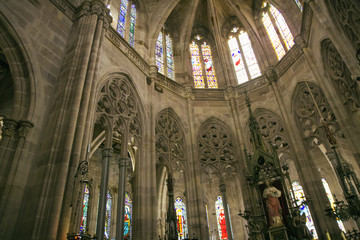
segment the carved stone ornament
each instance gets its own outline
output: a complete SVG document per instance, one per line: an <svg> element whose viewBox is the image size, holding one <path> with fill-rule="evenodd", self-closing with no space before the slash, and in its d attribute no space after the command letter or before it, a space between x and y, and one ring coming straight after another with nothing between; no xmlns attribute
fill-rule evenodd
<svg viewBox="0 0 360 240"><path fill-rule="evenodd" d="M319 144L322 142L327 142L327 135L322 123L321 118L308 89L304 83L300 83L297 88L296 95L294 100L296 117L302 131L302 136L305 141L307 141L310 146L314 144ZM336 118L327 101L322 91L318 86L314 84L309 82L308 84L317 104L322 115L330 130L334 135L339 137L343 137L343 134L337 122Z"/></svg>
<svg viewBox="0 0 360 240"><path fill-rule="evenodd" d="M265 75L268 80L270 83L275 82L278 80L278 76L275 70L271 68L269 70L268 68L265 72Z"/></svg>
<svg viewBox="0 0 360 240"><path fill-rule="evenodd" d="M297 45L302 49L307 47L307 44L303 35L299 34L301 35L296 36L294 40Z"/></svg>
<svg viewBox="0 0 360 240"><path fill-rule="evenodd" d="M327 0L327 5L330 9L330 11L333 17L332 19L336 19L340 26L344 31L346 36L353 45L354 50L359 49L360 47L360 6L358 0Z"/></svg>
<svg viewBox="0 0 360 240"><path fill-rule="evenodd" d="M326 72L331 79L342 100L342 103L346 106L347 110L351 112L355 112L359 110L360 104L360 95L357 82L351 78L351 74L338 51L337 50L331 40L327 39L321 43L324 64Z"/></svg>
<svg viewBox="0 0 360 240"><path fill-rule="evenodd" d="M203 124L199 132L199 138L198 142L199 152L199 158L201 166L204 170L210 168L214 169L218 174L222 173L226 173L231 174L237 171L237 160L235 156L235 151L232 139L228 128L224 126L219 122L215 120L211 120L204 124Z"/></svg>
<svg viewBox="0 0 360 240"><path fill-rule="evenodd" d="M22 121L19 123L19 127L18 132L19 137L25 138L29 135L31 128L33 128L34 124L28 121Z"/></svg>
<svg viewBox="0 0 360 240"><path fill-rule="evenodd" d="M278 152L288 152L290 148L288 137L284 127L281 119L273 113L267 110L261 109L260 110L256 110L254 114L260 130L264 140L264 142L270 141L273 145L275 144L278 150Z"/></svg>
<svg viewBox="0 0 360 240"><path fill-rule="evenodd" d="M178 122L176 115L171 110L167 109L162 111L157 118L156 123L155 131L156 137L156 143L155 143L157 159L157 165L164 165L170 167L176 171L184 170L186 157L185 154L186 150L183 130Z"/></svg>
<svg viewBox="0 0 360 240"><path fill-rule="evenodd" d="M3 126L1 130L1 133L3 137L5 136L9 137L13 137L15 134L16 129L17 125L17 123L16 121L11 119L6 118L4 119L3 120Z"/></svg>
<svg viewBox="0 0 360 240"><path fill-rule="evenodd" d="M98 102L96 112L96 123L106 129L114 133L118 132L120 135L127 134L126 139L133 137L137 138L141 136L141 130L140 117L138 111L138 106L134 92L129 84L129 79L125 76L116 76L118 77L108 80L103 86L98 97Z"/></svg>

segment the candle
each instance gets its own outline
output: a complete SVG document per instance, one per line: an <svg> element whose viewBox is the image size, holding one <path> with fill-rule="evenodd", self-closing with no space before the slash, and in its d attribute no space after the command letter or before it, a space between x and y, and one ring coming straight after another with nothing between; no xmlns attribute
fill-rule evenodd
<svg viewBox="0 0 360 240"><path fill-rule="evenodd" d="M331 240L331 238L329 232L326 232L326 238L327 240Z"/></svg>
<svg viewBox="0 0 360 240"><path fill-rule="evenodd" d="M346 238L344 234L345 233L341 231L341 234L342 240L346 240Z"/></svg>

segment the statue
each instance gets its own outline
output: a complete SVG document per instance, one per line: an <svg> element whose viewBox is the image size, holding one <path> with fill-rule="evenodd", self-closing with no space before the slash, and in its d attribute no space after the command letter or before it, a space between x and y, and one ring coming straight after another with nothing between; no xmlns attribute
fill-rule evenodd
<svg viewBox="0 0 360 240"><path fill-rule="evenodd" d="M300 213L299 209L295 209L293 213L292 224L292 228L296 237L296 239L299 239L304 240L313 239L313 237L306 225L306 214L304 213L300 214Z"/></svg>
<svg viewBox="0 0 360 240"><path fill-rule="evenodd" d="M268 215L269 221L269 226L272 227L277 227L283 225L281 214L282 213L282 209L279 201L279 197L281 197L281 191L277 189L270 184L269 180L266 180L265 183L266 187L263 192L263 198L265 199L266 203L266 207Z"/></svg>

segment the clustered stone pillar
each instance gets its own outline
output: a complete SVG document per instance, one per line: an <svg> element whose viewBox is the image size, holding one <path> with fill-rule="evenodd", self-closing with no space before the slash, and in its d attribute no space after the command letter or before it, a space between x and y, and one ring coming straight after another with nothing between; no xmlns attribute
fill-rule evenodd
<svg viewBox="0 0 360 240"><path fill-rule="evenodd" d="M117 224L116 239L119 240L123 240L124 238L124 225L125 205L125 189L126 173L127 167L131 159L127 158L121 158L119 161L119 173L118 194L118 207Z"/></svg>
<svg viewBox="0 0 360 240"><path fill-rule="evenodd" d="M100 240L104 238L104 229L106 210L107 193L109 174L109 166L110 160L112 156L113 150L112 148L106 148L102 150L102 170L100 188L99 208L98 213L96 231L96 238Z"/></svg>
<svg viewBox="0 0 360 240"><path fill-rule="evenodd" d="M228 240L232 240L233 239L232 234L230 222L230 218L228 208L228 206L226 194L226 187L224 183L220 183L220 187L219 185L221 196L222 196L224 212L225 216L226 226L228 238Z"/></svg>
<svg viewBox="0 0 360 240"><path fill-rule="evenodd" d="M168 240L176 240L178 239L177 230L177 221L175 208L174 203L174 192L173 194L174 181L172 177L171 173L169 173L167 181L168 195L169 202L167 203L169 204L168 209L167 216L167 220L166 220L169 226L168 231Z"/></svg>

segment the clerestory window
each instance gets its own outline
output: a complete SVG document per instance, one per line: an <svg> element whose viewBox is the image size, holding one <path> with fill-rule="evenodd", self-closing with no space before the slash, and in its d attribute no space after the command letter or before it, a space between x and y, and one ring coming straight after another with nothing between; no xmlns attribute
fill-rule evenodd
<svg viewBox="0 0 360 240"><path fill-rule="evenodd" d="M279 61L294 44L293 36L285 20L280 11L279 11L272 5L264 1L262 12L262 21L267 33L270 40L277 56Z"/></svg>
<svg viewBox="0 0 360 240"><path fill-rule="evenodd" d="M173 42L171 37L170 34L166 34L164 30L162 30L159 35L157 39L156 47L155 52L156 64L158 68L158 71L163 74L169 78L173 80L175 80L174 58L173 55Z"/></svg>
<svg viewBox="0 0 360 240"><path fill-rule="evenodd" d="M135 35L136 15L136 6L134 2L130 0L121 0L120 6L119 17L117 25L117 29L116 29L119 34L128 41L130 45L134 47L135 39Z"/></svg>
<svg viewBox="0 0 360 240"><path fill-rule="evenodd" d="M248 34L242 30L240 32L238 27L234 27L231 32L229 37L228 44L230 51L237 78L238 84L243 83L249 80L257 77L261 75L261 72L256 59Z"/></svg>
<svg viewBox="0 0 360 240"><path fill-rule="evenodd" d="M193 72L194 84L195 88L218 88L218 84L216 76L215 69L212 56L211 48L206 41L204 41L202 36L196 35L194 41L190 45L191 60Z"/></svg>

